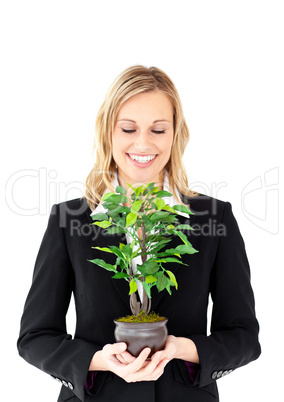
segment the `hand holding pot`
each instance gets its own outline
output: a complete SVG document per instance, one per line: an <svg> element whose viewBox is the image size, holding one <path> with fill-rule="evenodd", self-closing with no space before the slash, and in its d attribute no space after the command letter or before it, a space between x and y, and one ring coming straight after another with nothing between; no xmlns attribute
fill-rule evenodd
<svg viewBox="0 0 284 402"><path fill-rule="evenodd" d="M194 363L199 364L199 358L197 349L195 343L191 339L182 337L177 337L170 334L167 338L166 344L164 349L162 352L161 359L168 359L168 361L175 359L181 359L190 362Z"/></svg>
<svg viewBox="0 0 284 402"><path fill-rule="evenodd" d="M103 347L103 349L95 353L91 362L89 370L95 371L99 370L104 371L110 371L122 378L127 382L150 381L156 381L163 373L165 367L169 360L165 359L161 360L161 352L157 352L152 356L151 360L146 360L151 352L150 348L143 349L137 358L133 357L126 351L127 347L126 343L116 343L114 344L108 344Z"/></svg>

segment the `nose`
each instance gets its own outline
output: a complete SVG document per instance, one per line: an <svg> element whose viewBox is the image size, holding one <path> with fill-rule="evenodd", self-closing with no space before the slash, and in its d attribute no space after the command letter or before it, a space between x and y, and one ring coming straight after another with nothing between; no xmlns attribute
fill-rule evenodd
<svg viewBox="0 0 284 402"><path fill-rule="evenodd" d="M141 130L135 139L134 145L137 151L144 153L149 152L151 149L151 139L149 133L147 129L143 130Z"/></svg>

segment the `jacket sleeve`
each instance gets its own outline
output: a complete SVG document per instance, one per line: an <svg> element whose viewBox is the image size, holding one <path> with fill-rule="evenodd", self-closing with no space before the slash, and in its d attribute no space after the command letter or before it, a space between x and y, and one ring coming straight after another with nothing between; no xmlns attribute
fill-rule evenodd
<svg viewBox="0 0 284 402"><path fill-rule="evenodd" d="M74 278L73 271L66 245L63 229L60 224L58 204L54 204L51 211L47 227L36 259L31 287L25 305L21 321L20 333L17 343L19 354L29 363L49 374L71 390L83 402L85 398L85 383L93 354L101 348L82 339L72 339L72 336L66 333L66 314L69 306L71 294L74 286Z"/></svg>
<svg viewBox="0 0 284 402"><path fill-rule="evenodd" d="M255 305L253 292L250 281L250 269L245 249L245 245L236 220L232 212L232 205L225 201L222 220L224 231L218 241L218 246L211 277L211 294L213 305L210 336L195 334L189 336L197 346L200 362L200 370L193 385L204 386L230 373L235 369L248 363L258 358L261 352L260 345L258 341L259 325L255 315Z"/></svg>

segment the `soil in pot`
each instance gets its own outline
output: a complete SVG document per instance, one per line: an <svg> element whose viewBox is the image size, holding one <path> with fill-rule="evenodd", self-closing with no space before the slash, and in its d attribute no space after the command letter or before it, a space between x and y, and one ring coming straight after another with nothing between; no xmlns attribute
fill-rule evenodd
<svg viewBox="0 0 284 402"><path fill-rule="evenodd" d="M124 318L130 322L126 322L120 321L123 319L114 320L115 326L115 330L114 334L115 336L116 342L125 342L127 345L127 349L133 356L137 357L142 350L146 347L151 348L151 352L149 356L150 357L157 351L163 349L166 343L168 333L166 324L167 324L168 319L164 317L159 317L159 321L153 322L143 322L144 319L142 317L141 322L131 322L131 321L128 316Z"/></svg>

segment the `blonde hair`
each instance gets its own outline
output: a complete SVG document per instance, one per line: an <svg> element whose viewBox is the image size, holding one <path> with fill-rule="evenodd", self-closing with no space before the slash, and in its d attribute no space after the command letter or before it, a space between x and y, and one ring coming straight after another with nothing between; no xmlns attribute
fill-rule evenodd
<svg viewBox="0 0 284 402"><path fill-rule="evenodd" d="M116 168L116 164L112 156L112 134L118 113L123 103L133 96L143 92L160 91L167 95L173 106L174 114L174 135L171 153L169 160L164 168L167 172L168 176L170 191L178 202L175 189L186 196L192 197L198 195L198 193L188 189L188 181L186 171L182 159L183 154L189 140L189 131L184 117L180 98L176 89L171 79L161 70L155 67L146 67L142 65L136 65L123 70L113 82L106 95L105 99L100 108L97 115L95 129L95 139L94 143L93 154L95 153L95 163L86 180L86 187L84 195L92 212L100 202L102 196L107 188L111 191L116 191L111 183L115 175Z"/></svg>

